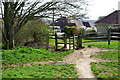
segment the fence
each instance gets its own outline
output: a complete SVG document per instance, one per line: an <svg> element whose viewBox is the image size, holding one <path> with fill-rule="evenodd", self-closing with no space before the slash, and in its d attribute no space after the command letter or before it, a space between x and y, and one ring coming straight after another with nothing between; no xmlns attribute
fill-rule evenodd
<svg viewBox="0 0 120 80"><path fill-rule="evenodd" d="M49 46L49 39L55 39L55 43L56 49L55 49L57 52L58 48L58 44L63 44L64 46L64 48L66 48L68 43L69 45L69 51L71 49L71 45L73 45L73 49L78 49L82 47L82 43L92 42L107 41L108 41L108 45L110 45L110 41L113 40L120 40L120 35L119 37L120 33L120 27L119 26L112 28L108 28L108 29L107 33L108 32L107 36L103 36L99 35L100 33L93 32L91 33L86 33L86 37L85 35L83 38L82 33L79 33L77 36L73 35L69 36L64 33L65 32L61 33L59 29L58 30L57 32L57 28L55 34L50 35L53 37L47 38L46 49L50 48L49 47L48 44ZM82 42L82 38L87 39L96 39L92 41L88 41ZM61 39L63 40L63 43L62 42L58 42L60 38ZM69 39L69 42L67 42L67 39ZM75 40L75 39L77 39L76 43Z"/></svg>
<svg viewBox="0 0 120 80"><path fill-rule="evenodd" d="M120 27L114 27L116 28L111 28L110 31L111 32L110 35L111 40L116 40L120 41Z"/></svg>
<svg viewBox="0 0 120 80"><path fill-rule="evenodd" d="M86 41L83 43L90 42L95 42L104 41L108 41L108 45L110 45L110 41L112 40L113 41L120 41L120 25L115 25L117 26L113 25L115 26L109 27L108 26L107 35L103 36L103 35L100 34L102 33L94 32L90 33L86 33L86 37L85 35L84 39L96 39L92 41Z"/></svg>
<svg viewBox="0 0 120 80"><path fill-rule="evenodd" d="M69 50L70 50L72 45L73 49L78 49L82 47L82 39L80 35L74 36L76 35L69 35L69 36L66 34L65 33L59 34L56 32L54 33L56 34L51 36L55 36L50 38L51 39L55 39L55 43L56 49L55 49L57 52L58 48L58 44L63 44L65 49L66 47L67 49L67 44L69 44ZM58 42L59 40L57 39L62 39L64 41L62 42ZM77 42L75 42L75 39L77 39ZM67 41L68 39L69 41L70 42Z"/></svg>

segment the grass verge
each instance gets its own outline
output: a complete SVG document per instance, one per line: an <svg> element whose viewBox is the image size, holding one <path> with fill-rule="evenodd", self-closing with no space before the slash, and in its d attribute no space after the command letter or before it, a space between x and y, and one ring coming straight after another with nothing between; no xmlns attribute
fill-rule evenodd
<svg viewBox="0 0 120 80"><path fill-rule="evenodd" d="M118 65L120 67L118 64L118 62L92 62L91 64L91 68L93 71L96 77L97 78L101 80L106 80L104 79L109 80L119 80L120 78L120 76L118 74Z"/></svg>
<svg viewBox="0 0 120 80"><path fill-rule="evenodd" d="M7 69L3 70L2 75L3 78L78 78L76 70L75 72L74 69L75 69L73 64L70 65L64 64L61 65L39 65L35 66L37 65L28 66L20 67L15 67L17 68L12 67L9 69Z"/></svg>
<svg viewBox="0 0 120 80"><path fill-rule="evenodd" d="M118 50L120 45L119 46L120 42L111 42L111 44L109 46L107 40L106 42L93 42L87 43L83 43L84 46L92 46L100 48L113 49L114 49Z"/></svg>
<svg viewBox="0 0 120 80"><path fill-rule="evenodd" d="M43 48L31 48L33 47L28 48L24 47L19 47L21 48L18 48L14 50L2 50L2 60L3 58L2 62L3 66L7 66L9 63L9 65L13 64L17 64L16 65L18 64L31 63L29 62L40 61L38 62L43 61L49 61L49 60L53 61L62 60L62 56L63 57L73 52L73 50L61 52L55 52L57 53L49 51Z"/></svg>
<svg viewBox="0 0 120 80"><path fill-rule="evenodd" d="M100 52L99 53L95 55L91 55L91 57L103 59L107 60L105 59L110 60L118 60L118 56L119 52L117 51L103 51L105 52L102 51Z"/></svg>

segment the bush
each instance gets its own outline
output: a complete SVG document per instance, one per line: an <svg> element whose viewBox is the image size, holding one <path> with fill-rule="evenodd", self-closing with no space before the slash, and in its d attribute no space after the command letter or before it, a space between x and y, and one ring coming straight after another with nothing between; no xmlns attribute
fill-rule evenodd
<svg viewBox="0 0 120 80"><path fill-rule="evenodd" d="M88 33L92 32L96 32L95 29L88 29L87 31Z"/></svg>
<svg viewBox="0 0 120 80"><path fill-rule="evenodd" d="M97 33L94 32L96 32L95 29L88 29L87 31L88 35L87 33L86 36L97 36Z"/></svg>
<svg viewBox="0 0 120 80"><path fill-rule="evenodd" d="M77 27L75 26L69 27L71 26L65 26L65 33L69 35L73 35L74 33L76 36L79 32ZM75 33L75 31L76 31L76 32Z"/></svg>
<svg viewBox="0 0 120 80"><path fill-rule="evenodd" d="M43 21L39 19L40 20L32 20L27 23L15 36L15 44L19 46L20 45L22 45L26 42L32 41L35 42L41 42L41 44L45 44L46 40L46 37L48 37L50 32L52 32L52 30L50 30L49 26L44 22Z"/></svg>
<svg viewBox="0 0 120 80"><path fill-rule="evenodd" d="M80 28L80 32L82 33L82 36L85 36L86 32L84 28Z"/></svg>

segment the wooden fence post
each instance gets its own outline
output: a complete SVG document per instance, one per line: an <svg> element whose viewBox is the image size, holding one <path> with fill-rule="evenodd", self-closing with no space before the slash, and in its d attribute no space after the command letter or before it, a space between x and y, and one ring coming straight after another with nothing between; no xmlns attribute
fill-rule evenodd
<svg viewBox="0 0 120 80"><path fill-rule="evenodd" d="M77 42L77 49L82 48L82 36L81 31L78 35Z"/></svg>
<svg viewBox="0 0 120 80"><path fill-rule="evenodd" d="M108 45L110 45L110 28L108 28Z"/></svg>
<svg viewBox="0 0 120 80"><path fill-rule="evenodd" d="M48 34L46 41L46 50L50 49L49 48L49 36Z"/></svg>
<svg viewBox="0 0 120 80"><path fill-rule="evenodd" d="M69 35L69 50L71 50L71 40Z"/></svg>
<svg viewBox="0 0 120 80"><path fill-rule="evenodd" d="M64 35L64 48L67 48L67 41L66 32Z"/></svg>
<svg viewBox="0 0 120 80"><path fill-rule="evenodd" d="M57 33L55 31L55 43L56 49L55 49L57 52L58 48L58 44L57 37Z"/></svg>
<svg viewBox="0 0 120 80"><path fill-rule="evenodd" d="M79 49L79 35L78 33L77 42L77 49Z"/></svg>
<svg viewBox="0 0 120 80"><path fill-rule="evenodd" d="M75 35L73 33L73 49L75 49Z"/></svg>
<svg viewBox="0 0 120 80"><path fill-rule="evenodd" d="M79 42L80 41L79 47L82 48L82 37L83 33L81 31L80 36Z"/></svg>

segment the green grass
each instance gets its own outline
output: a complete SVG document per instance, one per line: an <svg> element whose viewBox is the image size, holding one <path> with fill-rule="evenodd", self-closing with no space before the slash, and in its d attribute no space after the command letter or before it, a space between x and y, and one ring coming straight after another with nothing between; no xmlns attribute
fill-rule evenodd
<svg viewBox="0 0 120 80"><path fill-rule="evenodd" d="M70 64L72 65L61 64L63 65L35 65L29 66L19 67L15 67L17 68L12 67L9 69L7 69L3 70L2 75L3 78L78 78L77 73L74 69L75 69L74 66L75 65Z"/></svg>
<svg viewBox="0 0 120 80"><path fill-rule="evenodd" d="M111 44L109 46L107 40L106 42L93 42L87 43L83 43L84 46L92 46L100 48L113 49L118 49L119 47L120 42L111 42Z"/></svg>
<svg viewBox="0 0 120 80"><path fill-rule="evenodd" d="M55 39L49 39L49 44L51 45L55 45Z"/></svg>
<svg viewBox="0 0 120 80"><path fill-rule="evenodd" d="M119 52L117 51L106 51L102 52L99 52L99 53L95 55L91 55L91 57L103 59L112 60L118 60L118 56Z"/></svg>
<svg viewBox="0 0 120 80"><path fill-rule="evenodd" d="M55 52L57 53L49 51L43 48L35 48L29 47L31 48L20 47L22 48L18 48L14 50L2 50L2 60L3 58L2 63L4 66L7 66L8 64L12 65L10 64L21 64L28 63L36 61L40 61L38 62L43 61L47 61L52 60L53 61L62 60L62 56L63 58L64 56L69 54L73 52L73 50L61 52Z"/></svg>
<svg viewBox="0 0 120 80"><path fill-rule="evenodd" d="M88 39L82 39L82 42L87 41L92 41L94 40Z"/></svg>
<svg viewBox="0 0 120 80"><path fill-rule="evenodd" d="M91 68L93 71L96 77L96 78L100 78L100 79L101 80L101 78L104 78L105 79L106 77L106 80L118 80L120 79L120 77L118 74L118 65L120 67L118 64L118 62L92 62L91 64ZM118 78L119 78L119 79L118 79Z"/></svg>
<svg viewBox="0 0 120 80"><path fill-rule="evenodd" d="M119 60L118 58L119 54L119 52L117 51L103 51L105 52L102 51L100 52L99 53L95 55L91 55L91 57L98 58L106 60L111 60L111 62L92 62L91 64L91 68L94 73L97 79L98 78L101 80L101 79L104 80L104 79L106 80L110 79L108 80L119 80L120 78L119 74L118 76L118 71L120 67L120 64L119 66L117 61L116 62L112 60Z"/></svg>
<svg viewBox="0 0 120 80"><path fill-rule="evenodd" d="M55 45L55 39L49 39L49 44L51 45ZM91 41L93 40L82 39L82 42L87 41ZM64 43L64 41L60 39L58 39L58 42L63 43ZM67 39L67 42L69 42L69 39ZM75 42L77 42L77 39L75 39Z"/></svg>
<svg viewBox="0 0 120 80"><path fill-rule="evenodd" d="M51 45L55 45L55 39L49 39L49 44ZM63 43L63 40L59 39L58 40L59 43Z"/></svg>
<svg viewBox="0 0 120 80"><path fill-rule="evenodd" d="M118 66L118 62L114 62L114 60L120 60L118 59L119 53L118 51L103 51L105 52L102 51L100 52L99 53L95 55L91 55L91 57L98 58L106 60L111 60L111 62L92 62L91 64L91 68L94 73L97 79L98 78L101 80L119 80L120 78L119 74L118 76L118 71L119 69L117 68L120 68L120 66ZM84 43L85 46L92 46L100 48L111 49L118 50L119 48L119 46L120 42L112 42L110 43L112 44L108 45L107 41L105 42L96 42Z"/></svg>

